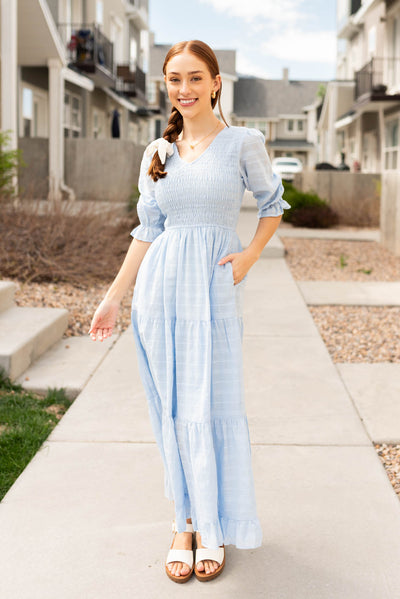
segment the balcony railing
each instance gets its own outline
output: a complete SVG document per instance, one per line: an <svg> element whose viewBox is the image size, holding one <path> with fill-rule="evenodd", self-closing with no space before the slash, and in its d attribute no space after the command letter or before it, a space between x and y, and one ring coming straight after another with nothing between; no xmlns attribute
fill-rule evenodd
<svg viewBox="0 0 400 599"><path fill-rule="evenodd" d="M117 75L116 90L123 93L128 96L139 96L144 100L146 88L146 75L137 65L135 70L131 72L129 64L117 65Z"/></svg>
<svg viewBox="0 0 400 599"><path fill-rule="evenodd" d="M400 58L372 58L363 68L356 72L355 77L356 84L355 91L356 99L366 94L383 95L387 93L387 89L395 88L397 86L400 90Z"/></svg>
<svg viewBox="0 0 400 599"><path fill-rule="evenodd" d="M104 70L114 77L113 45L111 41L105 36L95 24L73 24L58 24L58 28L62 39L67 50L69 63L82 71L89 73L95 73L97 68Z"/></svg>

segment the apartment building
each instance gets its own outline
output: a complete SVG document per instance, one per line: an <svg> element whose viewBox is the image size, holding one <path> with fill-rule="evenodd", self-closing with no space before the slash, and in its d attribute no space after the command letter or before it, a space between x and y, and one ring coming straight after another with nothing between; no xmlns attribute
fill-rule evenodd
<svg viewBox="0 0 400 599"><path fill-rule="evenodd" d="M355 170L374 173L400 168L399 128L400 120L400 0L338 0L337 5L338 42L337 71L336 80L329 83L319 125L321 155L319 159L330 162L335 162L342 151L346 154L348 164Z"/></svg>
<svg viewBox="0 0 400 599"><path fill-rule="evenodd" d="M237 125L258 128L265 135L268 149L271 159L282 156L292 156L300 159L305 167L311 168L315 165L317 158L317 123L326 81L305 81L289 80L289 70L285 67L282 74L282 79L270 80L254 77L248 77L240 76L234 87L234 108L233 123Z"/></svg>
<svg viewBox="0 0 400 599"><path fill-rule="evenodd" d="M146 71L149 59L148 36L148 0L12 0L1 0L1 44L0 49L1 71L1 130L12 130L11 148L21 147L28 162L35 162L37 178L43 184L34 193L54 199L60 199L64 191L73 197L73 191L66 186L64 180L64 152L65 140L76 137L107 138L119 137L132 140L141 145L149 141L149 114L146 108Z"/></svg>

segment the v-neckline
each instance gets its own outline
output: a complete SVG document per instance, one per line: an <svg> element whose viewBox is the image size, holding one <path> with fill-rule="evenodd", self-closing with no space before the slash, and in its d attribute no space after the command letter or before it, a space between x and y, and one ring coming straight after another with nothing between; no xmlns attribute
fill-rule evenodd
<svg viewBox="0 0 400 599"><path fill-rule="evenodd" d="M198 161L208 150L213 144L218 137L223 133L223 131L229 128L228 126L225 126L212 140L210 143L200 155L192 161L189 161L191 162L185 160L180 156L178 148L175 142L173 142L178 157L181 162L187 165L190 165Z"/></svg>

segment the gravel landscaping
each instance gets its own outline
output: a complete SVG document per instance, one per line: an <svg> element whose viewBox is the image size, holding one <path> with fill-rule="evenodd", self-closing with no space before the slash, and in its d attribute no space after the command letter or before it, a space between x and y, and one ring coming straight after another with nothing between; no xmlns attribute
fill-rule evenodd
<svg viewBox="0 0 400 599"><path fill-rule="evenodd" d="M69 322L64 337L87 335L94 312L106 293L112 281L108 284L91 286L86 289L78 288L71 284L35 283L22 283L13 279L12 282L18 285L15 295L16 306L44 307L63 308L69 310ZM130 324L133 287L127 293L122 301L114 332L119 333L127 329Z"/></svg>
<svg viewBox="0 0 400 599"><path fill-rule="evenodd" d="M396 257L379 243L368 241L353 241L291 238L282 236L281 240L287 252L286 259L293 276L296 280L311 281L400 281L400 257Z"/></svg>

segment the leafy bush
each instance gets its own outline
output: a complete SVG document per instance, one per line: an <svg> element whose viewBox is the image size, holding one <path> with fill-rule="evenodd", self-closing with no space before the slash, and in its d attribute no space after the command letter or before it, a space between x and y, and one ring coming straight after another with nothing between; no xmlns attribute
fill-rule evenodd
<svg viewBox="0 0 400 599"><path fill-rule="evenodd" d="M329 205L306 205L296 209L292 217L292 226L314 228L328 228L338 224L338 215L331 209Z"/></svg>
<svg viewBox="0 0 400 599"><path fill-rule="evenodd" d="M290 223L294 226L316 228L326 228L338 224L338 215L332 209L325 200L321 199L317 194L301 192L288 182L284 182L285 191L283 196L286 201L291 205L291 209L283 212L283 220Z"/></svg>
<svg viewBox="0 0 400 599"><path fill-rule="evenodd" d="M22 159L22 155L21 150L9 150L5 149L10 141L10 131L0 131L0 196L4 198L10 198L16 193L13 184L13 179L17 174L18 169L26 165Z"/></svg>

